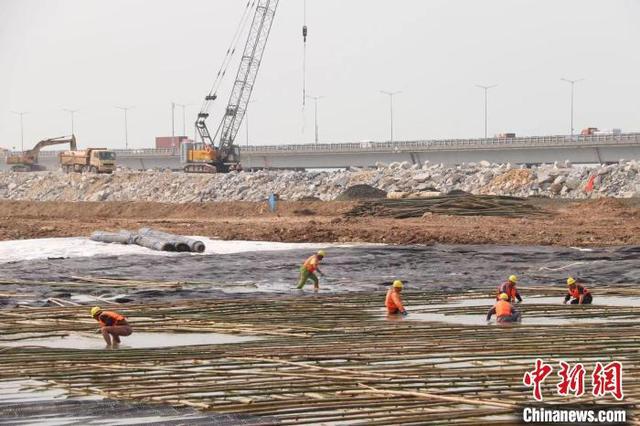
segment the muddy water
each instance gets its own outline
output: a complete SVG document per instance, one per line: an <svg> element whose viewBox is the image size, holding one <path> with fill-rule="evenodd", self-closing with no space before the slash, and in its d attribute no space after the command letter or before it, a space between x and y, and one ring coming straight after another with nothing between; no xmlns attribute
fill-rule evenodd
<svg viewBox="0 0 640 426"><path fill-rule="evenodd" d="M585 283L640 283L640 270L637 266L640 253L640 247L626 247L588 250L571 248L508 246L465 246L436 245L432 246L363 246L331 248L322 267L328 278L321 280L322 291L328 292L377 290L396 277L408 282L407 290L437 288L452 290L470 288L493 288L513 273L521 276L520 291L526 295L526 285L562 284L568 275L580 277ZM299 264L314 251L307 248L265 252L261 251L198 256L180 255L168 257L148 255L98 256L79 258L36 260L5 263L0 269L0 279L67 281L73 276L87 276L153 280L204 281L211 285L187 287L179 290L162 290L130 291L123 295L133 301L204 297L229 293L275 292L291 294L296 282ZM52 290L46 286L25 288L4 285L2 291L36 293L35 299L43 297L81 297L85 289L75 286ZM104 297L123 296L122 291L100 286L99 294ZM17 303L0 297L0 304Z"/></svg>
<svg viewBox="0 0 640 426"><path fill-rule="evenodd" d="M255 337L231 335L212 333L136 333L127 337L121 337L122 342L119 349L161 348L181 346L187 346L221 344L240 343L260 339ZM12 346L16 347L29 346L39 346L51 348L94 349L103 349L105 344L101 336L96 334L88 334L74 333L67 336L26 339L15 341L8 341L0 340L0 346Z"/></svg>
<svg viewBox="0 0 640 426"><path fill-rule="evenodd" d="M495 300L491 298L460 300L444 304L416 305L408 306L409 316L389 315L382 308L374 311L380 319L391 321L400 321L409 320L418 321L441 322L450 324L475 326L484 325L496 325L496 320L495 314L490 321L486 321L486 312L480 311L474 314L454 314L440 313L439 311L451 308L468 307L482 307L488 309L494 305ZM537 326L554 325L576 325L594 323L613 323L636 322L636 318L612 318L595 315L589 318L579 317L571 317L571 306L567 306L567 312L565 316L555 316L526 315L527 306L561 306L565 297L528 297L524 303L516 305L516 309L524 313L521 322L517 324L497 324L503 326L533 325ZM592 306L614 307L621 306L640 306L640 298L636 297L606 296L601 296L595 299Z"/></svg>
<svg viewBox="0 0 640 426"><path fill-rule="evenodd" d="M194 409L184 408L176 408L166 405L149 405L111 400L93 396L71 396L60 389L46 387L46 383L33 380L24 380L20 381L0 381L0 425L40 425L44 426L79 425L217 425L225 426L274 424L268 419L259 419L241 415L223 415L199 412Z"/></svg>

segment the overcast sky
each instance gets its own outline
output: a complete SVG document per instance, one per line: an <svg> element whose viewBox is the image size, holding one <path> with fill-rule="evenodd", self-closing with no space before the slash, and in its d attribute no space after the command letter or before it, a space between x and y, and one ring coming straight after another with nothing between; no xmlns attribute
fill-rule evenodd
<svg viewBox="0 0 640 426"><path fill-rule="evenodd" d="M402 90L395 98L395 140L477 137L483 136L483 93L475 84L498 84L489 93L489 134L508 131L523 135L568 134L570 86L559 78L585 79L576 85L575 129L591 126L636 131L640 130L640 0L307 0L308 50L307 92L326 97L319 102L320 140L328 142L389 139L389 101L379 90ZM201 101L211 86L245 6L245 0L0 0L0 147L20 146L19 118L10 111L29 111L24 117L25 148L42 138L70 134L70 116L62 108L77 109L75 128L81 146L124 147L123 113L115 105L135 106L129 113L129 145L138 148L153 146L155 136L171 135L171 101L187 104L187 132L190 136ZM303 0L281 0L250 106L250 139L253 144L313 142L313 106L301 107ZM182 134L182 111L176 109L176 132ZM220 116L216 108L208 127L216 128ZM236 142L246 144L244 124ZM229 98L224 92L219 107Z"/></svg>

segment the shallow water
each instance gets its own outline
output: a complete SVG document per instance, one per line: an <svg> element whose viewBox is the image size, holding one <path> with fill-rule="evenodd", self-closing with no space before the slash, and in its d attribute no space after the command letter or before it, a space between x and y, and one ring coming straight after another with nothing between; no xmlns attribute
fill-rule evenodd
<svg viewBox="0 0 640 426"><path fill-rule="evenodd" d="M118 349L163 348L181 346L210 345L247 342L260 339L258 337L231 335L215 333L135 333L126 337L121 337L122 342ZM27 346L41 346L51 348L78 349L104 349L105 343L101 334L93 334L73 333L64 337L33 338L16 341L0 341L0 346L22 347Z"/></svg>
<svg viewBox="0 0 640 426"><path fill-rule="evenodd" d="M378 310L380 317L391 321L406 320L429 321L460 325L488 325L511 326L515 324L496 324L495 314L489 322L486 321L486 312L472 315L460 314L447 315L443 313L433 312L439 310L460 307L486 307L487 311L495 303L495 299L486 299L463 299L444 304L418 305L412 306L405 300L409 315L405 317L394 315L387 315L383 309ZM561 306L565 296L551 297L534 297L527 298L523 303L516 305L516 309L523 310L522 321L518 324L527 325L554 325L596 323L614 323L636 321L635 319L618 318L614 319L595 316L588 318L571 318L569 310L566 316L555 316L549 317L533 316L527 317L526 312L526 305L550 305ZM602 296L594 299L593 306L640 306L640 298L636 297Z"/></svg>
<svg viewBox="0 0 640 426"><path fill-rule="evenodd" d="M503 326L526 325L576 325L588 323L605 323L636 322L636 319L620 319L590 318L552 317L529 317L523 315L521 322L517 324L497 324L494 315L491 320L487 323L485 314L477 315L447 315L435 313L417 313L409 315L406 319L422 321L433 321L459 325L494 325Z"/></svg>
<svg viewBox="0 0 640 426"><path fill-rule="evenodd" d="M63 389L47 388L45 383L32 380L0 381L0 425L35 425L50 426L73 425L187 425L222 425L227 426L249 424L268 424L246 416L222 415L198 412L194 409L184 408L176 408L166 405L149 405L111 400L96 396L69 396Z"/></svg>

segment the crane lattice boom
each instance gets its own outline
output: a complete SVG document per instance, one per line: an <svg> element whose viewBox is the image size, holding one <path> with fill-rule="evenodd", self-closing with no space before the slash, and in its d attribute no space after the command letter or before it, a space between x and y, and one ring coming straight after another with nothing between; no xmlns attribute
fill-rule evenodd
<svg viewBox="0 0 640 426"><path fill-rule="evenodd" d="M217 156L223 163L234 163L239 160L235 157L235 151L233 145L248 106L266 45L268 39L279 0L257 0L256 10L249 30L243 53L231 93L222 119L213 138L210 134L205 123L208 114L206 110L209 102L215 100L216 94L209 94L205 100L205 106L198 116L196 126L202 140L215 148L214 141L219 135L220 139Z"/></svg>

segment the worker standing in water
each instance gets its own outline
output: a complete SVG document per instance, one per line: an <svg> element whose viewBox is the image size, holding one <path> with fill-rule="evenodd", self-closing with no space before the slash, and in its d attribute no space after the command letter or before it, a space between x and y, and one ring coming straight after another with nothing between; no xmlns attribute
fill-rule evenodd
<svg viewBox="0 0 640 426"><path fill-rule="evenodd" d="M592 296L588 289L582 285L578 283L572 276L567 279L568 290L568 294L566 295L563 303L565 304L570 301L570 304L592 304Z"/></svg>
<svg viewBox="0 0 640 426"><path fill-rule="evenodd" d="M319 266L326 254L324 250L320 250L315 254L309 257L303 264L300 268L300 275L297 288L301 290L309 279L314 283L314 290L318 292L319 286L319 281L316 272L322 276L325 276L319 268Z"/></svg>
<svg viewBox="0 0 640 426"><path fill-rule="evenodd" d="M521 313L514 308L510 301L510 296L506 293L500 293L498 302L488 311L486 319L489 322L493 314L496 314L496 323L508 323L519 322L521 319Z"/></svg>
<svg viewBox="0 0 640 426"><path fill-rule="evenodd" d="M406 310L403 305L400 294L403 288L403 283L399 280L395 280L392 285L389 289L386 295L385 304L388 314L394 315L399 314L406 316L408 314Z"/></svg>
<svg viewBox="0 0 640 426"><path fill-rule="evenodd" d="M91 316L100 323L101 332L108 347L116 347L121 343L120 336L128 336L132 334L132 329L124 316L116 312L103 310L97 306L91 309Z"/></svg>
<svg viewBox="0 0 640 426"><path fill-rule="evenodd" d="M496 300L499 300L500 295L505 294L509 297L509 302L514 303L517 299L518 303L522 303L522 298L517 289L516 286L518 279L516 275L511 275L506 282L500 285L497 292Z"/></svg>

